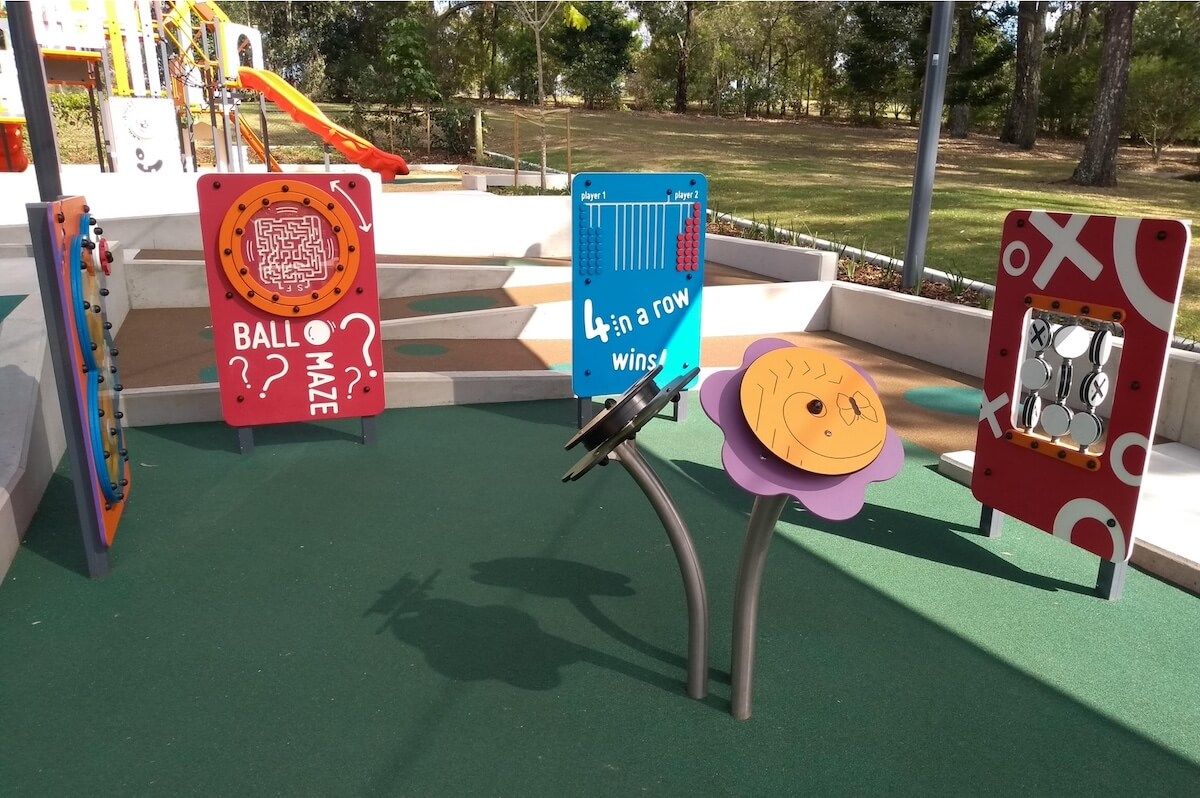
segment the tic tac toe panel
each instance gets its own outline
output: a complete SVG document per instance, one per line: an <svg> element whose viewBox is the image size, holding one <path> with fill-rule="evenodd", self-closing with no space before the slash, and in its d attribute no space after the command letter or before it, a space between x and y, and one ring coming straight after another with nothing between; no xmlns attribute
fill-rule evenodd
<svg viewBox="0 0 1200 798"><path fill-rule="evenodd" d="M199 178L198 188L216 361L224 420L237 427L379 415L384 409L384 384L370 188L367 179L351 174L287 175L213 174Z"/></svg>
<svg viewBox="0 0 1200 798"><path fill-rule="evenodd" d="M1189 225L1179 221L1014 210L1004 223L972 483L973 494L982 502L1113 562L1127 561L1132 552L1138 497L1154 429L1190 240Z"/></svg>
<svg viewBox="0 0 1200 798"><path fill-rule="evenodd" d="M582 173L573 180L572 217L573 391L578 397L624 393L646 370L663 365L662 380L667 383L699 364L701 303L704 274L707 180L696 173L652 174Z"/></svg>

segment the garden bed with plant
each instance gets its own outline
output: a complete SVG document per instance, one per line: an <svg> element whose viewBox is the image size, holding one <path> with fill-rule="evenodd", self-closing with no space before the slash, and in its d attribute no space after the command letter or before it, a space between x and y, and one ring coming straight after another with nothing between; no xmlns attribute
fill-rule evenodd
<svg viewBox="0 0 1200 798"><path fill-rule="evenodd" d="M949 282L922 281L913 289L901 289L901 274L897 268L872 264L865 259L857 259L844 255L847 247L843 247L838 259L838 279L850 282L973 307L991 308L992 297L969 287L969 282L963 274L950 273ZM708 233L794 246L800 246L787 231L769 222L748 228L715 214L706 227Z"/></svg>

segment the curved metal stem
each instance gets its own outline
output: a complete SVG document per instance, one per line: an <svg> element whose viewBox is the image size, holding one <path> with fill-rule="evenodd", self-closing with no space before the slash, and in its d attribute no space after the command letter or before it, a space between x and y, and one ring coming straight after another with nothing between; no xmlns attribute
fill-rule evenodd
<svg viewBox="0 0 1200 798"><path fill-rule="evenodd" d="M757 617L762 578L769 546L777 523L789 499L786 495L766 497L757 496L750 516L738 571L734 609L731 675L732 684L731 699L731 714L738 720L747 720L751 714L752 679L757 631Z"/></svg>
<svg viewBox="0 0 1200 798"><path fill-rule="evenodd" d="M684 585L689 619L689 645L687 690L689 697L702 700L707 694L709 627L708 607L704 577L695 546L678 510L662 482L639 452L631 439L618 444L615 450L621 463L630 474L651 503L664 526L676 557Z"/></svg>

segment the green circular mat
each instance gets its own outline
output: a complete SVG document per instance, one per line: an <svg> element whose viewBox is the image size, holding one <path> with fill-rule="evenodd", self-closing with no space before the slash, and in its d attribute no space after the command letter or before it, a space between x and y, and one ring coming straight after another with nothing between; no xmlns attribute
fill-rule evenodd
<svg viewBox="0 0 1200 798"><path fill-rule="evenodd" d="M202 368L198 373L198 378L200 383L214 383L218 382L218 374L215 365Z"/></svg>
<svg viewBox="0 0 1200 798"><path fill-rule="evenodd" d="M210 327L205 327L200 330L199 335L202 339L207 340L213 340L213 329Z"/></svg>
<svg viewBox="0 0 1200 798"><path fill-rule="evenodd" d="M493 308L496 304L496 300L486 296L452 296L448 297L438 297L413 301L408 304L409 309L420 313L435 314L463 312Z"/></svg>
<svg viewBox="0 0 1200 798"><path fill-rule="evenodd" d="M438 344L422 343L411 343L396 346L394 351L400 354L419 357L434 357L444 354L449 351L447 347Z"/></svg>
<svg viewBox="0 0 1200 798"><path fill-rule="evenodd" d="M904 399L910 403L929 410L971 417L975 417L979 415L982 399L982 392L977 389L962 387L924 387L909 389L904 395Z"/></svg>
<svg viewBox="0 0 1200 798"><path fill-rule="evenodd" d="M565 363L558 363L550 365L549 369L556 372L570 374L572 373L572 365L569 361Z"/></svg>

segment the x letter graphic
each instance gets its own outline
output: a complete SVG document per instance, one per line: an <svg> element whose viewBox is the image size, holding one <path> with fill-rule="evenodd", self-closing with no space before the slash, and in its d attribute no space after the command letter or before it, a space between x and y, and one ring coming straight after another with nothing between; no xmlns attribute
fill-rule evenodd
<svg viewBox="0 0 1200 798"><path fill-rule="evenodd" d="M1064 227L1060 227L1047 213L1038 211L1030 214L1030 222L1051 244L1051 250L1038 268L1032 282L1040 289L1045 289L1063 261L1069 260L1086 276L1094 282L1103 270L1102 264L1080 244L1077 236L1090 217L1084 214L1072 214Z"/></svg>
<svg viewBox="0 0 1200 798"><path fill-rule="evenodd" d="M1003 393L994 399L988 399L985 394L985 400L981 407L980 422L987 421L995 438L999 438L1002 434L1002 428L995 414L1008 404L1010 399L1007 393Z"/></svg>

